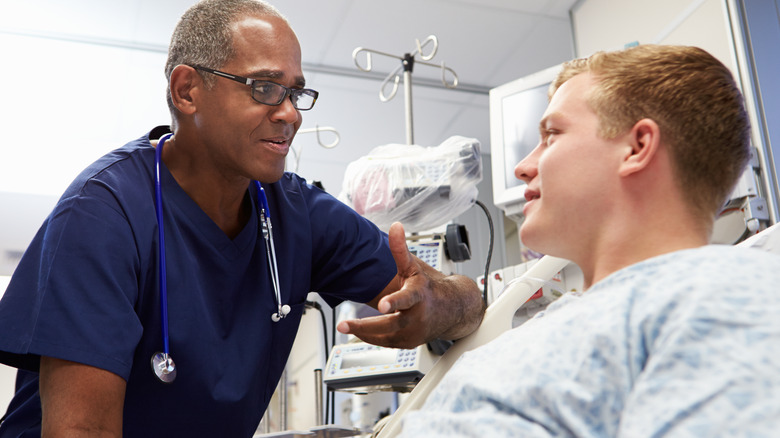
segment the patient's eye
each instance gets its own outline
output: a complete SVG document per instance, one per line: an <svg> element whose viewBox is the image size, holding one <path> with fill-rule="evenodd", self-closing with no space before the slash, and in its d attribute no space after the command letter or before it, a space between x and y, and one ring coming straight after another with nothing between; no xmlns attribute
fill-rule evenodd
<svg viewBox="0 0 780 438"><path fill-rule="evenodd" d="M549 146L554 140L559 133L559 131L555 129L546 129L543 134L543 136L542 141Z"/></svg>

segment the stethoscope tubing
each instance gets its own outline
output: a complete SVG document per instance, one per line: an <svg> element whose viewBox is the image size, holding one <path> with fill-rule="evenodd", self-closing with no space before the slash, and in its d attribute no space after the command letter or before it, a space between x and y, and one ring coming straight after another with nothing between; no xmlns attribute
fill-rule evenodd
<svg viewBox="0 0 780 438"><path fill-rule="evenodd" d="M164 143L173 136L169 133L159 139L155 152L155 210L158 229L160 305L163 352L153 354L151 363L155 376L164 383L171 383L176 378L177 372L176 366L170 355L167 283L167 269L164 230L164 220L162 200L161 167L162 160L161 155ZM282 305L278 268L273 237L270 210L264 188L258 181L254 181L257 192L259 220L261 221L263 237L265 241L266 253L278 311L272 314L272 321L276 322L286 317L290 310L289 305Z"/></svg>
<svg viewBox="0 0 780 438"><path fill-rule="evenodd" d="M272 283L275 295L277 306L277 313L272 315L272 319L275 323L280 319L285 317L289 310L283 307L281 299L280 286L277 261L273 236L270 210L264 188L258 181L253 181L256 188L259 207L260 219L262 223L262 230L266 245L266 251Z"/></svg>
<svg viewBox="0 0 780 438"><path fill-rule="evenodd" d="M169 355L170 351L169 344L168 304L167 293L167 273L163 219L162 191L161 186L161 153L164 144L173 134L167 134L161 137L155 150L155 175L156 215L158 224L159 256L160 274L159 272L160 294L160 301L163 347L163 353Z"/></svg>

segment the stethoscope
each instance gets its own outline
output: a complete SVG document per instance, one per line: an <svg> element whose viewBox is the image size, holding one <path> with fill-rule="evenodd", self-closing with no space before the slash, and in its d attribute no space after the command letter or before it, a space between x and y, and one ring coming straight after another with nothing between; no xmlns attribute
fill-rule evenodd
<svg viewBox="0 0 780 438"><path fill-rule="evenodd" d="M161 154L164 143L171 138L173 134L167 134L160 138L155 151L155 208L158 227L161 316L163 351L154 353L151 359L151 366L157 378L164 383L170 383L175 380L177 373L177 368L170 354L168 325L167 272L163 223L162 191L161 186ZM270 211L264 189L258 181L253 181L257 192L258 201L257 206L260 218L263 237L265 241L266 253L278 310L271 315L272 322L278 322L289 314L291 309L287 304L282 305L277 264L271 224Z"/></svg>

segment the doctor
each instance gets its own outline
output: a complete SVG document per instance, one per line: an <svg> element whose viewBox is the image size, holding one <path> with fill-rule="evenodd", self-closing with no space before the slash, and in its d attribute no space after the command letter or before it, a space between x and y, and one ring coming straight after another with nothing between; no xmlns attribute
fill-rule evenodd
<svg viewBox="0 0 780 438"><path fill-rule="evenodd" d="M286 20L271 6L256 0L205 0L186 12L174 31L165 72L169 81L168 100L173 122L171 128L160 127L97 160L75 179L28 248L0 305L0 361L20 368L16 395L0 428L0 437L23 436L251 436L260 421L288 357L308 291L317 291L333 306L345 299L369 303L385 315L342 323L338 329L384 346L411 347L435 338L457 339L476 329L484 310L476 283L461 276L443 276L407 252L402 226L395 225L388 236L338 201L292 174L284 173L285 157L302 120L301 112L313 107L318 94L305 86L298 40Z"/></svg>

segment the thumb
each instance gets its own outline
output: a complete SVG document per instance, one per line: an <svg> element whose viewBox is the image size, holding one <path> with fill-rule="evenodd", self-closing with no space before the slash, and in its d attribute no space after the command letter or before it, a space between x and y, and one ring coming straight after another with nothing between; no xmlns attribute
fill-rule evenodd
<svg viewBox="0 0 780 438"><path fill-rule="evenodd" d="M391 252L396 263L398 273L400 277L407 278L413 274L412 270L414 269L415 265L411 254L408 249L406 241L405 232L403 226L399 221L392 224L388 234L389 236L389 244Z"/></svg>

